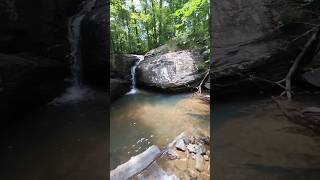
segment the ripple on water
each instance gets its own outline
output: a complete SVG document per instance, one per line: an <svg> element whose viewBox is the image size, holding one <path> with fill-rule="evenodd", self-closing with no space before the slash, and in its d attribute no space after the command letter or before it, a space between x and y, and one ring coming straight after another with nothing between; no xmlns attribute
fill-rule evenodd
<svg viewBox="0 0 320 180"><path fill-rule="evenodd" d="M112 105L110 122L111 142L110 146L111 152L111 168L115 168L119 164L126 162L129 158L142 152L153 144L163 147L170 142L183 131L205 131L205 133L209 133L209 105L205 104L200 100L192 97L191 94L165 95L138 91L140 92L136 94L124 96ZM198 115L198 116L191 115L190 113ZM202 115L202 118L197 117Z"/></svg>

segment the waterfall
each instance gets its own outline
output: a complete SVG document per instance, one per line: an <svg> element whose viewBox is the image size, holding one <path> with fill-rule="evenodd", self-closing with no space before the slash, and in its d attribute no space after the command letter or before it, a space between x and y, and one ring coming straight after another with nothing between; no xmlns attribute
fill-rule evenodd
<svg viewBox="0 0 320 180"><path fill-rule="evenodd" d="M81 23L87 13L91 11L95 4L95 0L88 0L82 2L77 13L69 18L68 25L68 38L70 46L70 65L71 75L70 79L71 85L61 97L56 98L51 102L49 104L57 105L67 103L69 102L74 103L83 100L92 95L91 91L81 83L81 52L80 41L81 33L80 35L81 29Z"/></svg>
<svg viewBox="0 0 320 180"><path fill-rule="evenodd" d="M132 83L130 92L126 93L129 94L135 94L136 92L136 69L139 63L143 60L144 60L144 56L140 55L136 55L136 56L139 60L135 62L135 63L131 68L131 77Z"/></svg>

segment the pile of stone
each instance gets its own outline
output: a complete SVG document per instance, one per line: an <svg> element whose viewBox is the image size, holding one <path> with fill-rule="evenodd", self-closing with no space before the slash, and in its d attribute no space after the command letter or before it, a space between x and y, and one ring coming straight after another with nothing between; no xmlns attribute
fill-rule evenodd
<svg viewBox="0 0 320 180"><path fill-rule="evenodd" d="M204 166L204 161L210 161L210 137L206 136L195 136L190 135L186 136L182 136L175 140L171 146L170 145L166 154L168 158L168 159L173 160L186 159L190 159L194 160L194 167L197 171L201 172L205 170L203 164Z"/></svg>

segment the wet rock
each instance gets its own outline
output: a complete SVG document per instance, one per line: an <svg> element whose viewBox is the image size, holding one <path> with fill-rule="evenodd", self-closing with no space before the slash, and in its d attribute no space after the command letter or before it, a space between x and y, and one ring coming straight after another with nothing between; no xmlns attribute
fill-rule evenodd
<svg viewBox="0 0 320 180"><path fill-rule="evenodd" d="M179 150L184 152L186 150L186 146L184 140L182 139L178 139L180 140L177 140L176 144L176 148Z"/></svg>
<svg viewBox="0 0 320 180"><path fill-rule="evenodd" d="M299 39L293 43L287 43L291 42L302 34L311 28L306 23L316 20L318 24L320 22L310 15L314 13L319 13L319 9L313 9L313 12L306 7L297 8L302 4L291 3L291 0L278 0L280 1L268 0L261 1L255 0L224 0L222 1L216 1L211 10L214 20L211 24L212 29L211 33L214 42L212 48L212 56L215 57L211 65L211 78L215 80L211 87L215 90L215 95L220 94L228 94L238 92L248 92L248 90L256 90L258 93L266 83L260 78L275 81L283 79L291 66L293 61L301 51L309 37ZM310 8L317 3L317 1L310 2ZM296 13L287 13L289 9ZM297 21L305 23L292 23ZM299 17L294 15L299 13ZM289 18L291 23L287 23ZM259 77L257 78L249 78L251 77Z"/></svg>
<svg viewBox="0 0 320 180"><path fill-rule="evenodd" d="M308 113L320 113L320 108L318 107L308 107L302 110L302 112L303 114Z"/></svg>
<svg viewBox="0 0 320 180"><path fill-rule="evenodd" d="M131 76L131 69L134 64L141 59L142 59L142 56L131 54L114 54L111 56L110 63L110 76L114 78L118 78L131 81L132 77Z"/></svg>
<svg viewBox="0 0 320 180"><path fill-rule="evenodd" d="M195 169L200 172L204 171L203 170L203 156L202 158L201 154L196 154L195 165Z"/></svg>
<svg viewBox="0 0 320 180"><path fill-rule="evenodd" d="M302 75L302 79L303 79L308 83L314 86L315 87L320 88L320 68L317 68L305 73Z"/></svg>
<svg viewBox="0 0 320 180"><path fill-rule="evenodd" d="M199 138L205 143L205 144L210 145L210 137L208 136L203 136Z"/></svg>
<svg viewBox="0 0 320 180"><path fill-rule="evenodd" d="M190 50L184 50L177 52L173 52L151 57L149 56L145 57L145 60L140 63L137 67L137 84L141 86L145 86L157 89L169 91L185 91L194 89L200 82L202 77L206 74L199 68L203 63L203 58L198 51Z"/></svg>
<svg viewBox="0 0 320 180"><path fill-rule="evenodd" d="M68 44L68 18L76 12L78 6L81 2L81 0L37 0L31 4L29 1L21 0L0 0L0 7L0 46L1 52L31 52L48 57L47 54L51 47L56 44ZM66 49L62 49L56 54L63 54L58 58L64 59L68 53ZM50 55L49 58L53 58Z"/></svg>
<svg viewBox="0 0 320 180"><path fill-rule="evenodd" d="M109 9L107 5L106 7L107 0L97 0L94 8L91 12L86 14L81 24L81 53L83 68L84 78L89 82L93 84L101 85L105 86L105 83L108 81L107 76L108 70L110 67L108 61L110 58L110 42L109 44L110 32L107 27L110 22L109 13Z"/></svg>
<svg viewBox="0 0 320 180"><path fill-rule="evenodd" d="M171 160L179 159L177 158L179 157L177 152L173 149L169 149L167 153L168 158Z"/></svg>
<svg viewBox="0 0 320 180"><path fill-rule="evenodd" d="M130 91L131 83L131 82L119 79L112 79L114 78L110 79L110 98L111 102L112 102L120 97L126 93Z"/></svg>

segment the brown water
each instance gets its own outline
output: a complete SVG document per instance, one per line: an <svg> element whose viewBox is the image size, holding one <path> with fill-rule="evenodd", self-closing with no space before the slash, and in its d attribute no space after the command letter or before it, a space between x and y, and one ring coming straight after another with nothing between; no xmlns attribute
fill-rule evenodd
<svg viewBox="0 0 320 180"><path fill-rule="evenodd" d="M94 98L89 100L73 103L60 104L59 106L47 106L37 109L18 121L6 126L6 129L1 131L1 151L0 180L71 180L106 179L107 173L107 152L106 141L108 138L106 132L107 123L105 118L107 117L107 101L105 92L95 92Z"/></svg>
<svg viewBox="0 0 320 180"><path fill-rule="evenodd" d="M308 130L287 120L275 105L268 97L263 100L259 99L255 101L250 101L250 103L243 101L214 104L221 116L215 117L221 119L214 119L218 125L213 127L214 139L214 177L215 179L228 180L246 180L250 179L269 180L298 180L302 179L309 180L320 180L320 136L313 134ZM309 97L310 98L296 99L304 106L318 105L319 98Z"/></svg>
<svg viewBox="0 0 320 180"><path fill-rule="evenodd" d="M188 131L192 132L199 131L206 134L209 134L209 105L205 104L200 100L192 97L192 94L179 94L173 95L153 93L139 90L136 94L129 94L124 96L112 105L110 123L110 147L111 169L113 169L119 165L127 161L132 157L142 152L149 147L154 144L160 147L164 147L183 131Z"/></svg>

